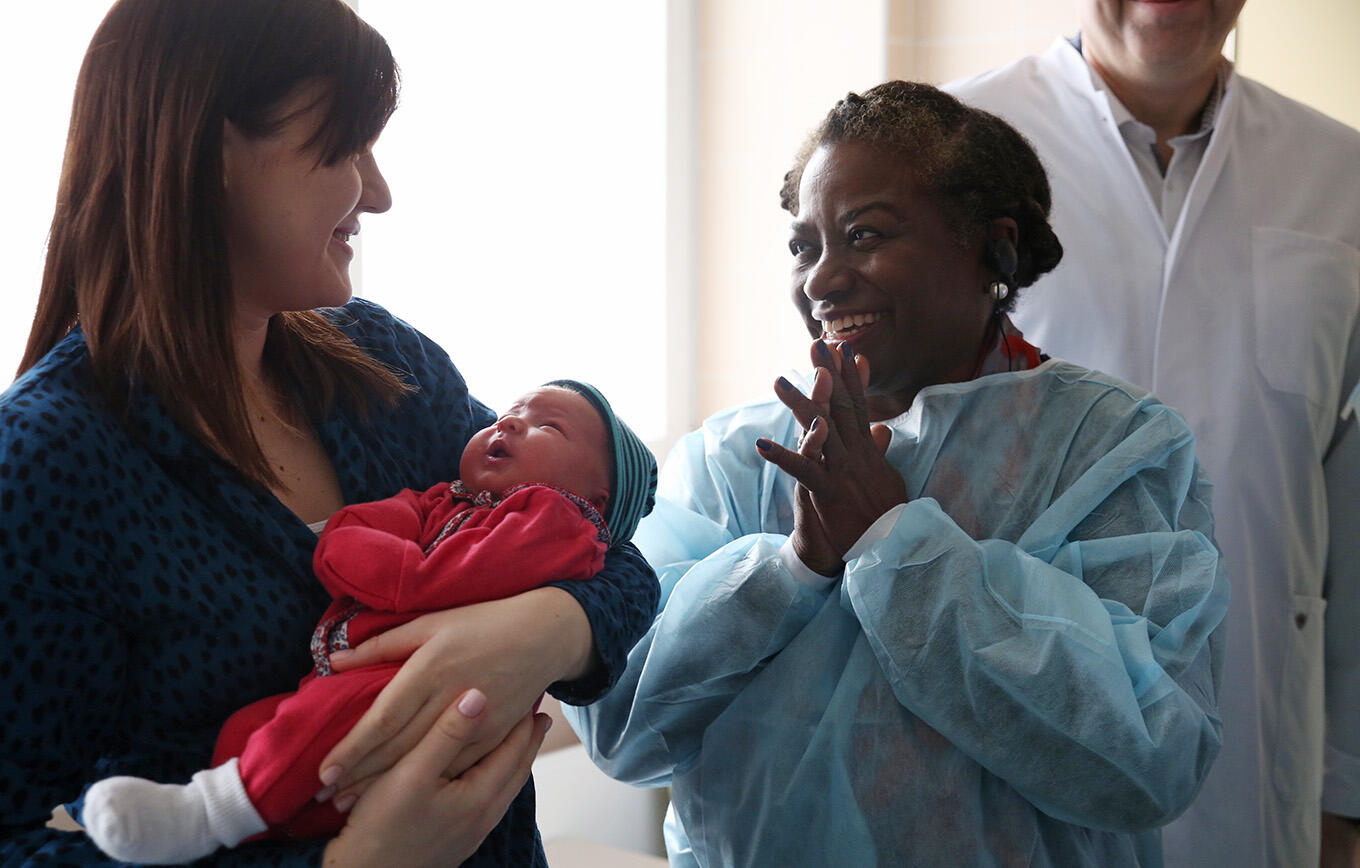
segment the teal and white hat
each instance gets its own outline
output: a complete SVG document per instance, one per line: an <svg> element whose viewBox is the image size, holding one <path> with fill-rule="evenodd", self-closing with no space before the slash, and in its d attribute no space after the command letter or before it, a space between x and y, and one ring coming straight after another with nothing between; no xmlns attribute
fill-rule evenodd
<svg viewBox="0 0 1360 868"><path fill-rule="evenodd" d="M655 457L642 441L613 411L608 401L595 387L580 381L564 379L547 382L544 386L564 388L582 395L590 402L603 420L611 447L612 458L610 488L611 494L603 516L614 545L622 544L631 538L641 518L653 509L657 477L657 463Z"/></svg>

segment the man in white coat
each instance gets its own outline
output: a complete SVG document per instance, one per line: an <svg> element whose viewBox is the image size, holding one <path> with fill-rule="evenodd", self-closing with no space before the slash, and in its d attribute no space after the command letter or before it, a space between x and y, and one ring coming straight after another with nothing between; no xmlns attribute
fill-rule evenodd
<svg viewBox="0 0 1360 868"><path fill-rule="evenodd" d="M1220 699L1225 745L1197 800L1163 835L1168 865L1317 866L1321 840L1335 857L1354 859L1360 803L1360 434L1355 413L1360 394L1360 133L1236 74L1220 52L1244 0L1081 0L1081 36L1057 41L1046 53L947 87L963 100L1006 118L1033 142L1052 178L1054 227L1066 250L1060 267L1025 293L1014 320L1045 351L1144 384L1185 414L1197 434L1200 456L1215 487L1216 531L1232 585L1227 660Z"/></svg>

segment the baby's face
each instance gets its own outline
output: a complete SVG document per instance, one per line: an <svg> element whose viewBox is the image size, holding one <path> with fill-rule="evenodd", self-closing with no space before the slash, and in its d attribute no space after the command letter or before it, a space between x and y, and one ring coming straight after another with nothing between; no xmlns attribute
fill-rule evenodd
<svg viewBox="0 0 1360 868"><path fill-rule="evenodd" d="M595 504L602 511L607 500L610 475L610 449L603 420L584 396L563 388L541 387L521 397L492 425L475 434L463 452L460 465L460 479L472 491L490 491L498 496L514 485L532 482L549 484L567 490Z"/></svg>

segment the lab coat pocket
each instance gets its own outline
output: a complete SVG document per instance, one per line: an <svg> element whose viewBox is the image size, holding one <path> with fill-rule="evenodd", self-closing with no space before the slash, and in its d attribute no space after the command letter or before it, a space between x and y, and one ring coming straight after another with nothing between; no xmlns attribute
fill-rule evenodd
<svg viewBox="0 0 1360 868"><path fill-rule="evenodd" d="M1323 701L1323 618L1326 602L1324 598L1294 594L1285 658L1278 692L1278 719L1273 776L1277 792L1285 801L1314 801L1320 798L1322 783L1324 726Z"/></svg>
<svg viewBox="0 0 1360 868"><path fill-rule="evenodd" d="M1333 414L1339 406L1341 382L1349 335L1360 307L1360 250L1340 241L1283 229L1255 227L1252 232L1252 266L1257 367L1273 389L1303 395L1320 411Z"/></svg>

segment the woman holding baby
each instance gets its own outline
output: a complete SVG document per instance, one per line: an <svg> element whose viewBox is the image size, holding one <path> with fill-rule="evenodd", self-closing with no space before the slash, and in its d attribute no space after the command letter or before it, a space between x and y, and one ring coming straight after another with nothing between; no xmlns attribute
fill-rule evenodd
<svg viewBox="0 0 1360 868"><path fill-rule="evenodd" d="M77 818L84 786L119 773L179 782L210 759L215 733L232 710L293 688L311 665L305 640L329 598L311 571L317 531L340 507L456 479L462 446L496 416L472 396L443 349L375 304L350 299L350 238L392 199L371 151L398 99L397 69L385 41L338 0L119 0L92 39L79 79L39 306L19 378L0 398L0 616L9 648L0 676L7 718L0 737L0 861L103 860L88 840L44 827L52 807L67 802ZM531 710L545 688L570 703L594 700L619 676L627 649L650 620L656 592L653 575L634 548L611 552L595 580L553 584L495 601L425 615L333 660L338 670L384 661L402 666L370 712L316 770L318 792L350 815L335 839L260 843L221 853L220 864L440 864L544 865L525 780L548 721Z"/></svg>

